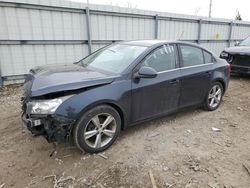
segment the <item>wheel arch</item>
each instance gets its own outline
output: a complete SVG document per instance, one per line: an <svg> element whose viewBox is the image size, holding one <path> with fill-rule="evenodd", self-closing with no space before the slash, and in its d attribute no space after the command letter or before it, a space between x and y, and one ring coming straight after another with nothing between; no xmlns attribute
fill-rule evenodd
<svg viewBox="0 0 250 188"><path fill-rule="evenodd" d="M126 127L126 116L124 111L120 105L113 101L107 100L103 100L105 101L99 101L94 103L87 106L78 114L77 119L77 123L79 120L83 115L85 113L93 108L98 107L96 106L106 105L110 106L115 109L118 113L121 119L121 130L124 130Z"/></svg>
<svg viewBox="0 0 250 188"><path fill-rule="evenodd" d="M218 82L221 84L222 84L223 88L223 95L225 93L226 87L226 82L221 78L217 78L213 80L213 83Z"/></svg>

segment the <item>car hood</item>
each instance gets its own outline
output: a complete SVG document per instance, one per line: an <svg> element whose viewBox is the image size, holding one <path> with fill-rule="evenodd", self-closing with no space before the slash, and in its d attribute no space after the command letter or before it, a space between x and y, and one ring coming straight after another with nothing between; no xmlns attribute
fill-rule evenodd
<svg viewBox="0 0 250 188"><path fill-rule="evenodd" d="M246 55L250 55L250 46L236 46L238 47L234 47L226 48L224 51L230 54L235 55L233 54Z"/></svg>
<svg viewBox="0 0 250 188"><path fill-rule="evenodd" d="M30 70L30 74L28 74L25 81L24 88L25 94L31 97L34 97L56 92L73 90L85 88L95 86L107 84L111 83L115 79L115 75L106 74L80 66L76 64L58 64L54 65L49 65L36 67Z"/></svg>

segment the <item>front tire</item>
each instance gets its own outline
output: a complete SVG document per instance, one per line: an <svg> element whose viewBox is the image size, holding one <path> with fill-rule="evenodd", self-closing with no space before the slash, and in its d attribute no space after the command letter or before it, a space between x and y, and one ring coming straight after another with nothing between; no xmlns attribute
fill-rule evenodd
<svg viewBox="0 0 250 188"><path fill-rule="evenodd" d="M100 105L84 113L76 125L73 132L74 141L76 145L81 151L85 151L91 153L96 153L101 152L105 150L112 145L118 136L120 132L121 128L121 119L119 113L115 109L108 105Z"/></svg>
<svg viewBox="0 0 250 188"><path fill-rule="evenodd" d="M204 104L204 108L209 111L213 111L217 109L220 106L224 92L224 90L222 84L219 82L214 82L209 90L209 91L206 97Z"/></svg>

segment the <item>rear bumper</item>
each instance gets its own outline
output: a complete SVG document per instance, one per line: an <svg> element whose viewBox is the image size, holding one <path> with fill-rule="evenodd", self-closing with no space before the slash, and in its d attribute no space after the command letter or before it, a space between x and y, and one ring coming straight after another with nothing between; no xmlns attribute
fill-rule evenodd
<svg viewBox="0 0 250 188"><path fill-rule="evenodd" d="M72 128L75 121L71 119L64 117L56 115L28 115L24 113L22 115L22 120L23 126L27 128L33 135L38 136L44 136L47 140L49 142L57 142L64 143L68 141L69 139Z"/></svg>
<svg viewBox="0 0 250 188"><path fill-rule="evenodd" d="M250 65L249 67L247 66L243 66L231 64L231 72L236 73L246 74L250 74Z"/></svg>

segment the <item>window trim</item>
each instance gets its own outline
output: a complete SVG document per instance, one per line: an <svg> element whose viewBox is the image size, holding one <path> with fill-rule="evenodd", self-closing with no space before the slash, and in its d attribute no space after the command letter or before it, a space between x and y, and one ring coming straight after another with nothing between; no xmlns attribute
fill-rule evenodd
<svg viewBox="0 0 250 188"><path fill-rule="evenodd" d="M174 50L175 62L175 68L163 71L159 71L159 72L157 71L158 74L171 71L180 68L179 54L177 46L175 43L167 43L160 45L153 49L146 55L145 56L136 67L135 69L140 69L142 65L142 64L148 56L149 56L157 50L165 45L169 45L173 46Z"/></svg>
<svg viewBox="0 0 250 188"><path fill-rule="evenodd" d="M215 63L216 61L216 60L212 53L208 51L205 49L203 49L203 53L204 59L205 64L210 64L205 62L205 57L204 52L208 53L210 56L211 54L212 60L210 63Z"/></svg>
<svg viewBox="0 0 250 188"><path fill-rule="evenodd" d="M214 63L215 62L215 58L214 58L213 54L212 54L208 51L204 49L202 49L203 56L204 62L205 64ZM208 63L206 63L205 56L205 52L209 54L211 57L212 61Z"/></svg>
<svg viewBox="0 0 250 188"><path fill-rule="evenodd" d="M196 46L183 43L181 43L177 45L178 47L179 54L180 64L180 68L187 68L191 67L189 68L196 67L202 65L206 65L203 51L205 49ZM186 46L196 48L201 50L202 52L203 60L203 64L195 65L188 66L184 66L182 53L181 52L181 47L179 46ZM207 64L209 64L208 62Z"/></svg>
<svg viewBox="0 0 250 188"><path fill-rule="evenodd" d="M208 63L206 64L202 64L190 66L184 67L179 68L181 69L186 69L191 68L205 66L214 64L212 63Z"/></svg>
<svg viewBox="0 0 250 188"><path fill-rule="evenodd" d="M157 73L159 74L167 72L172 72L173 71L186 69L198 67L206 66L214 64L215 63L208 63L206 64L202 64L190 66L184 67L180 67L173 69L159 72Z"/></svg>

